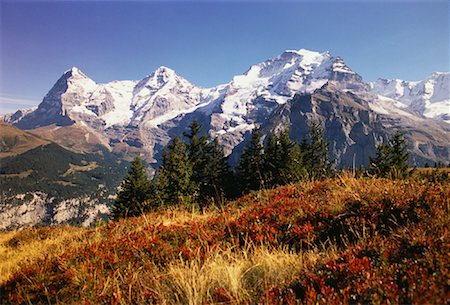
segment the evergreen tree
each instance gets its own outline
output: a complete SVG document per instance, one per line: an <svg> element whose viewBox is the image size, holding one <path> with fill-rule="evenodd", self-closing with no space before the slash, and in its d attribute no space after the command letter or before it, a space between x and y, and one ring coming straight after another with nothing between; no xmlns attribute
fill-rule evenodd
<svg viewBox="0 0 450 305"><path fill-rule="evenodd" d="M370 162L369 173L382 177L404 178L409 175L408 167L408 159L409 155L407 149L406 141L400 131L397 131L392 138L389 139L388 144L380 144L377 148L375 159L370 158Z"/></svg>
<svg viewBox="0 0 450 305"><path fill-rule="evenodd" d="M245 193L254 190L259 190L261 186L262 180L263 153L263 149L259 132L257 128L254 128L251 136L251 140L248 146L244 148L243 152L241 156L237 171L237 178L238 176L241 192Z"/></svg>
<svg viewBox="0 0 450 305"><path fill-rule="evenodd" d="M264 151L264 163L263 167L264 177L265 181L270 188L278 183L278 177L280 176L281 158L280 145L278 136L274 133L270 133L268 137L267 144Z"/></svg>
<svg viewBox="0 0 450 305"><path fill-rule="evenodd" d="M391 168L391 156L390 147L384 144L377 145L377 149L375 158L369 158L369 173L382 177L386 177L389 172Z"/></svg>
<svg viewBox="0 0 450 305"><path fill-rule="evenodd" d="M284 184L297 181L301 178L301 174L303 166L303 156L299 144L291 140L289 136L289 129L288 129L280 133L279 137L280 149L280 178L277 184Z"/></svg>
<svg viewBox="0 0 450 305"><path fill-rule="evenodd" d="M279 133L278 135L270 134L268 139L266 148L264 152L264 173L265 181L269 187L297 181L302 177L303 159L302 151L299 144L289 138L289 128Z"/></svg>
<svg viewBox="0 0 450 305"><path fill-rule="evenodd" d="M195 188L191 185L192 169L192 165L187 154L185 145L179 137L175 137L169 144L163 154L162 164L157 173L155 180L157 188L157 195L160 201L164 204L172 204L191 203L194 198Z"/></svg>
<svg viewBox="0 0 450 305"><path fill-rule="evenodd" d="M228 158L224 154L223 150L220 146L217 138L215 138L209 146L208 155L208 161L206 166L206 170L208 174L206 183L202 195L203 203L207 200L213 199L217 203L222 203L223 198L224 196L226 180L229 174L228 163Z"/></svg>
<svg viewBox="0 0 450 305"><path fill-rule="evenodd" d="M408 176L408 169L409 167L408 162L409 154L408 154L406 141L401 132L397 130L397 131L394 135L390 141L390 155L391 166L396 173L397 176L404 177Z"/></svg>
<svg viewBox="0 0 450 305"><path fill-rule="evenodd" d="M195 120L190 124L190 129L188 133L184 133L184 136L188 138L187 151L188 156L192 166L191 186L193 190L195 190L196 194L200 201L204 201L208 195L209 181L209 175L207 163L210 157L209 156L211 149L208 144L208 138L205 136L200 136L201 125Z"/></svg>
<svg viewBox="0 0 450 305"><path fill-rule="evenodd" d="M314 122L311 126L309 132L310 143L307 147L306 157L305 164L309 174L311 178L323 178L327 176L331 173L331 163L329 159L329 155L328 148L329 144L325 141L324 134L324 130L322 126L318 122Z"/></svg>
<svg viewBox="0 0 450 305"><path fill-rule="evenodd" d="M122 183L121 188L114 203L112 213L114 218L117 219L123 217L140 215L146 208L145 206L146 202L152 196L152 186L145 172L141 159L137 157L132 161L130 170Z"/></svg>

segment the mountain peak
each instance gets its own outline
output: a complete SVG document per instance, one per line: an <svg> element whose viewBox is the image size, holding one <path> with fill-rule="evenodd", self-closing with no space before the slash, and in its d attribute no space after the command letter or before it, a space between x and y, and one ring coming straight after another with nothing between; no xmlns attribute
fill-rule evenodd
<svg viewBox="0 0 450 305"><path fill-rule="evenodd" d="M176 74L176 72L174 70L169 68L165 66L161 66L157 68L154 72L155 75L165 74L169 75L167 74Z"/></svg>
<svg viewBox="0 0 450 305"><path fill-rule="evenodd" d="M63 75L68 77L73 76L77 77L88 78L87 75L78 68L77 67L73 67L65 71Z"/></svg>
<svg viewBox="0 0 450 305"><path fill-rule="evenodd" d="M136 88L148 87L155 88L160 88L164 86L168 83L175 83L179 81L184 79L177 75L175 71L165 66L160 66L152 73L144 78L137 84Z"/></svg>
<svg viewBox="0 0 450 305"><path fill-rule="evenodd" d="M303 56L317 56L322 54L318 52L305 49L301 48L303 49L295 50L286 50L282 53L284 54L287 53L291 53Z"/></svg>
<svg viewBox="0 0 450 305"><path fill-rule="evenodd" d="M431 79L448 78L450 75L450 73L448 72L442 72L436 71L432 73L425 79ZM447 81L448 83L448 80Z"/></svg>

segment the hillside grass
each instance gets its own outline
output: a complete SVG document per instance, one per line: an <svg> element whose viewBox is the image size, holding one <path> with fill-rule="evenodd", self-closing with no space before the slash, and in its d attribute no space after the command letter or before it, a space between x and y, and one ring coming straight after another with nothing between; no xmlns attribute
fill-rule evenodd
<svg viewBox="0 0 450 305"><path fill-rule="evenodd" d="M65 177L79 171L90 171L98 167L97 162L94 161L89 163L85 165L77 165L70 163L69 164L69 169L61 176Z"/></svg>
<svg viewBox="0 0 450 305"><path fill-rule="evenodd" d="M0 122L0 159L15 156L42 145L48 144L49 141L26 131L24 131L6 123Z"/></svg>
<svg viewBox="0 0 450 305"><path fill-rule="evenodd" d="M450 201L450 185L448 181L367 179L356 179L349 175L343 175L338 178L322 181L308 182L252 193L221 207L213 207L203 212L178 208L165 209L134 218L125 219L90 229L69 227L30 229L0 234L0 256L1 266L0 303L21 304L263 304L346 304L350 303L393 304L449 304L450 252L449 221Z"/></svg>

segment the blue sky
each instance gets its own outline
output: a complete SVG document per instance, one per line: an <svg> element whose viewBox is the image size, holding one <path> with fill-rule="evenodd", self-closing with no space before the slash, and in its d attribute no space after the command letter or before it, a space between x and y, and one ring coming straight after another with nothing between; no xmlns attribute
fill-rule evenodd
<svg viewBox="0 0 450 305"><path fill-rule="evenodd" d="M444 0L410 1L405 0L383 1L319 1L146 1L42 1L0 0L1 18L0 112L4 113L38 104L63 72L73 66L77 66L98 83L119 79L140 79L162 65L170 67L195 84L207 87L230 81L233 75L245 72L250 65L278 55L285 50L303 48L322 52L329 50L332 54L342 56L347 64L368 82L379 77L413 80L423 79L432 71L449 71L449 2Z"/></svg>

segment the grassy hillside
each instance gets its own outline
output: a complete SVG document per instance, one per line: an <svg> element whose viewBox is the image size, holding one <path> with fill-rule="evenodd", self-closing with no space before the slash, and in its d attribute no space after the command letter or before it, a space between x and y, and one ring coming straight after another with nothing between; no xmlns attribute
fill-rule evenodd
<svg viewBox="0 0 450 305"><path fill-rule="evenodd" d="M291 185L247 195L221 208L213 208L203 213L178 209L157 211L143 216L109 223L94 229L66 228L47 228L0 234L1 303L22 304L213 304L346 304L350 303L397 304L446 304L450 299L448 286L450 258L449 214L450 204L450 186L448 182L433 182L417 179L411 180L357 179L347 176L335 179Z"/></svg>
<svg viewBox="0 0 450 305"><path fill-rule="evenodd" d="M0 122L0 158L11 157L25 152L36 147L49 143L49 141L25 131L19 129L11 125L4 123Z"/></svg>
<svg viewBox="0 0 450 305"><path fill-rule="evenodd" d="M73 151L78 152L90 153L109 148L108 140L107 139L95 134L79 124L75 124L67 126L59 126L51 125L37 128L29 131L30 133L57 143L62 146Z"/></svg>

